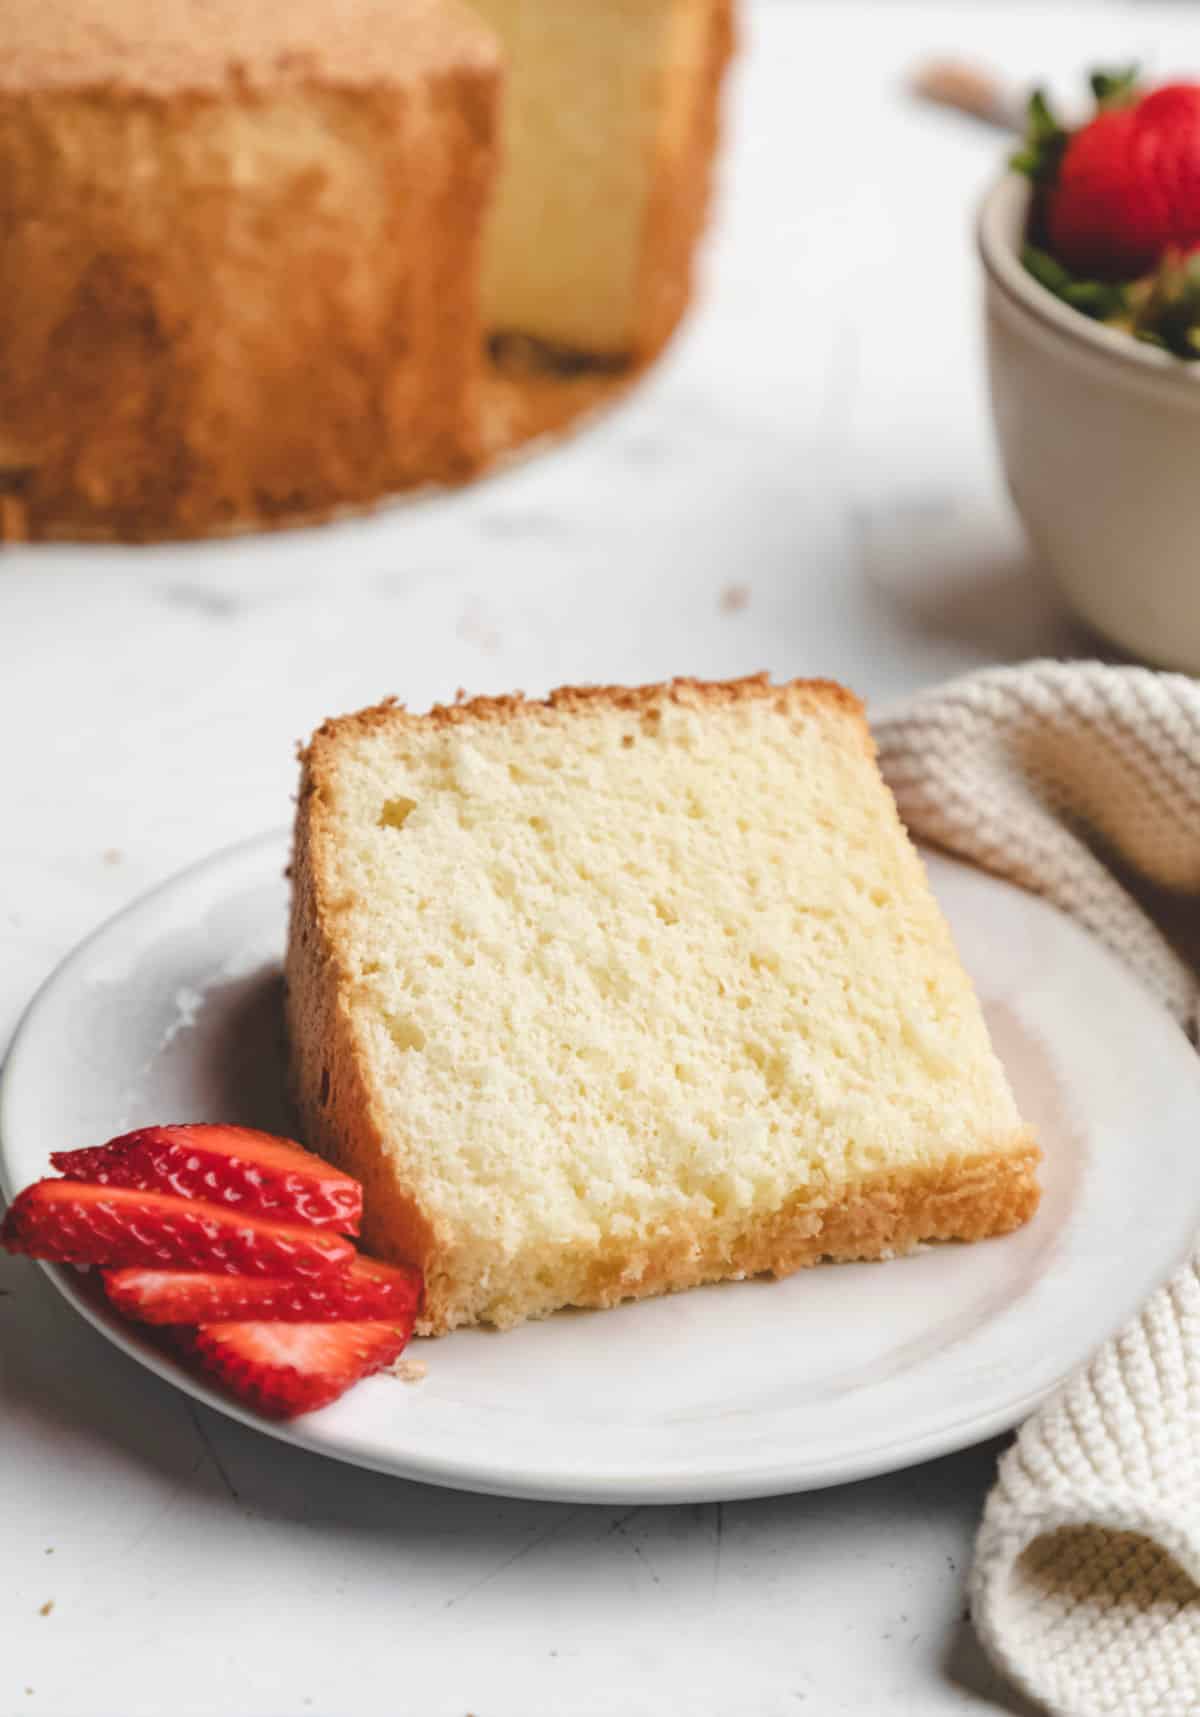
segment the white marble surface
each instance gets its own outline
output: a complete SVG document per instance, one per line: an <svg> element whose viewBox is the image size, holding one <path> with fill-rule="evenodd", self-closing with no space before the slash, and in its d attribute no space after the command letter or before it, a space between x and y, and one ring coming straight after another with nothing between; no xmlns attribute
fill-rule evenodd
<svg viewBox="0 0 1200 1717"><path fill-rule="evenodd" d="M879 702L973 664L1081 647L1030 569L996 482L985 407L969 217L1002 145L971 123L913 107L901 93L902 73L925 51L967 51L1023 77L1139 55L1163 72L1198 62L1196 32L1177 7L759 1L731 103L732 138L704 300L666 362L628 405L568 447L463 494L321 532L162 551L17 550L0 559L0 720L5 774L0 823L0 1042L39 979L80 936L147 886L219 845L288 819L295 742L324 716L396 692L418 707L455 692L688 673L829 672ZM996 1446L851 1488L734 1506L630 1511L512 1503L436 1492L320 1462L190 1405L79 1324L29 1265L3 1259L0 1276L0 1712L70 1717L336 1717L560 1717L564 1714L912 1713L1019 1711L986 1672L963 1618L963 1574Z"/></svg>

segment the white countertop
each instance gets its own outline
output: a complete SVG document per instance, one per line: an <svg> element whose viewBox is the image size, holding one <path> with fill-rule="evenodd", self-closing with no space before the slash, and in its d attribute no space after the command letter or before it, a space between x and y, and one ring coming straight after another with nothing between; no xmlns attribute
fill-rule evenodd
<svg viewBox="0 0 1200 1717"><path fill-rule="evenodd" d="M0 843L0 1043L39 979L90 928L174 869L290 816L295 742L323 718L395 692L419 708L456 690L539 692L558 682L771 671L837 675L879 703L970 665L1082 647L1031 570L997 483L986 414L969 218L1003 144L980 126L914 106L901 92L903 72L926 52L970 53L1024 78L1138 56L1163 73L1197 63L1197 33L1170 7L759 1L730 103L731 137L704 298L668 358L628 404L569 445L466 492L319 532L164 550L17 550L0 557L0 730L5 734ZM909 1713L1020 1712L986 1670L964 1618L963 1576L996 1445L895 1476L818 1494L716 1507L620 1510L509 1502L434 1491L319 1461L191 1405L79 1323L30 1265L0 1257L0 1716L89 1717L527 1717Z"/></svg>

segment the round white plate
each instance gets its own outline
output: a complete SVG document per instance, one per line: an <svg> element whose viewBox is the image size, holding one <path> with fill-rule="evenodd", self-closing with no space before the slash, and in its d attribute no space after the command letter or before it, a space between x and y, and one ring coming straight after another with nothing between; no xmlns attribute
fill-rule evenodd
<svg viewBox="0 0 1200 1717"><path fill-rule="evenodd" d="M428 1363L423 1383L375 1377L326 1410L282 1427L260 1419L186 1372L96 1300L84 1275L50 1267L55 1284L111 1341L193 1396L271 1434L335 1458L430 1482L509 1495L615 1503L723 1500L826 1485L905 1466L1011 1427L1167 1276L1200 1230L1200 1061L1173 1022L1110 955L1045 903L943 858L929 856L930 874L986 1008L994 1040L1045 1150L1043 1206L1018 1234L972 1246L939 1246L891 1263L818 1267L784 1282L729 1284L598 1313L572 1312L504 1334L467 1330L410 1349ZM287 836L277 833L215 856L132 906L71 955L36 997L15 1039L0 1092L0 1175L7 1195L47 1171L49 1153L156 1121L222 1119L288 1132L282 1089L281 954L285 932Z"/></svg>

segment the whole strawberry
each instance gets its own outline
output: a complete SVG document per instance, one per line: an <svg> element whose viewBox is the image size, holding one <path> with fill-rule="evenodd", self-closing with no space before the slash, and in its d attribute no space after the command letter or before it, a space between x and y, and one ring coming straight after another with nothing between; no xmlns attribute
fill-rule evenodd
<svg viewBox="0 0 1200 1717"><path fill-rule="evenodd" d="M1130 280L1151 271L1170 250L1188 252L1200 244L1200 86L1180 83L1159 88L1128 105L1105 105L1094 119L1066 138L1052 182L1046 185L1042 213L1044 235L1051 253L1074 274L1100 280Z"/></svg>

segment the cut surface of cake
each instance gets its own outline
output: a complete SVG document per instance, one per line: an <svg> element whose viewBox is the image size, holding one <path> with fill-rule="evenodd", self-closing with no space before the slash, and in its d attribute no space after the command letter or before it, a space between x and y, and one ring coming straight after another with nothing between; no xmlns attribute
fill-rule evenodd
<svg viewBox="0 0 1200 1717"><path fill-rule="evenodd" d="M480 1322L509 1326L566 1305L597 1305L757 1272L783 1275L823 1258L883 1258L933 1239L971 1240L1013 1229L1037 1207L1036 1145L1021 1120L968 977L878 768L861 705L831 683L749 681L561 690L544 703L485 698L416 717L391 704L324 725L306 751L297 823L287 986L293 1077L307 1142L365 1183L365 1244L425 1270L427 1332Z"/></svg>
<svg viewBox="0 0 1200 1717"><path fill-rule="evenodd" d="M686 305L692 252L704 220L716 134L718 94L732 39L732 0L482 0L473 0L476 11L496 29L505 52L507 75L501 132L504 165L488 222L483 272L483 317L492 333L527 335L568 351L613 358L650 355L667 338Z"/></svg>

